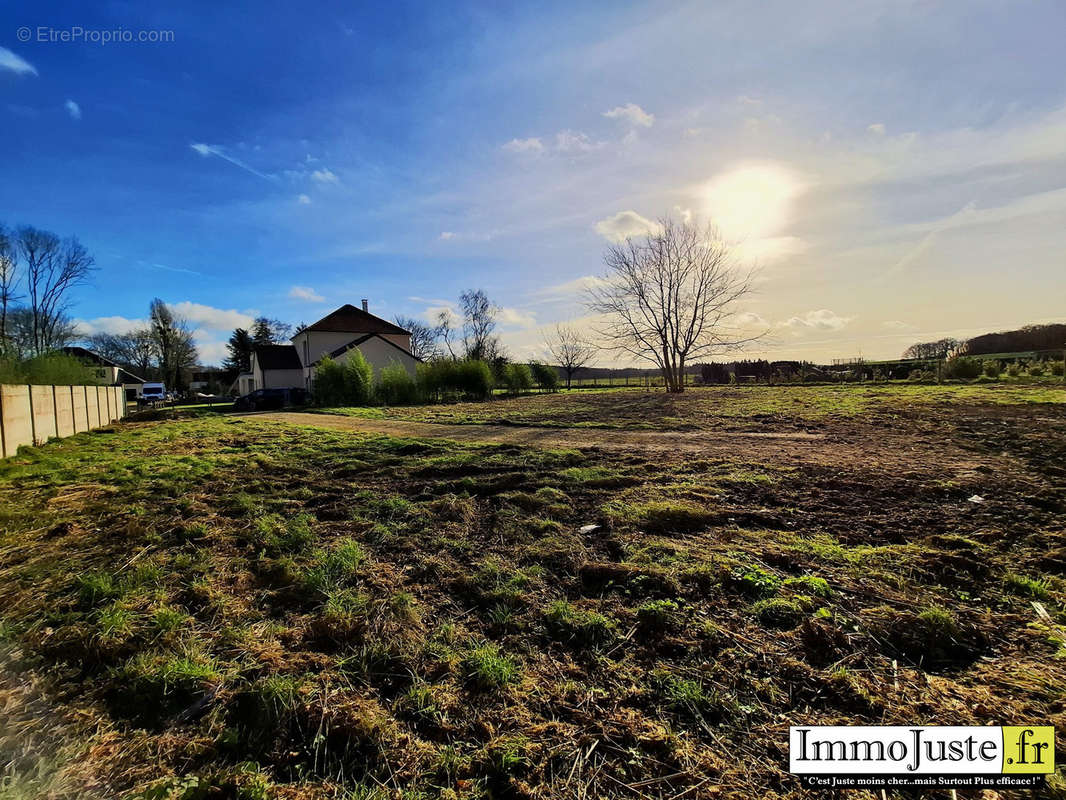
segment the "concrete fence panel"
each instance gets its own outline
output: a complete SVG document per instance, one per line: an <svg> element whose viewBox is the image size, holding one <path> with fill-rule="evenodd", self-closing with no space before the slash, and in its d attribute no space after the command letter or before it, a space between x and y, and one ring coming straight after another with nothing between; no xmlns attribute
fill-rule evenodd
<svg viewBox="0 0 1066 800"><path fill-rule="evenodd" d="M15 453L20 445L33 445L33 421L28 388L24 385L1 385L0 390L0 419L3 431L3 455L6 457Z"/></svg>
<svg viewBox="0 0 1066 800"><path fill-rule="evenodd" d="M87 411L85 386L74 386L69 388L71 388L74 412L73 416L75 425L75 432L82 432L89 429Z"/></svg>
<svg viewBox="0 0 1066 800"><path fill-rule="evenodd" d="M51 438L58 435L56 427L54 400L54 386L32 385L27 387L29 393L32 410L34 444L44 444Z"/></svg>
<svg viewBox="0 0 1066 800"><path fill-rule="evenodd" d="M75 415L72 387L66 386L53 387L55 404L54 404L58 431L57 435L62 438L72 435L76 432Z"/></svg>
<svg viewBox="0 0 1066 800"><path fill-rule="evenodd" d="M0 454L4 457L13 456L21 445L43 444L53 437L61 438L109 424L125 416L126 406L122 387L96 386L4 385L0 387Z"/></svg>

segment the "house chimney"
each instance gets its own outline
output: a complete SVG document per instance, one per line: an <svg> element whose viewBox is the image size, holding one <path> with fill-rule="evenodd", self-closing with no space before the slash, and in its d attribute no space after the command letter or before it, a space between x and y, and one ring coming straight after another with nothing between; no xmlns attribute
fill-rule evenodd
<svg viewBox="0 0 1066 800"><path fill-rule="evenodd" d="M368 299L362 299L362 308L363 312L368 313Z"/></svg>

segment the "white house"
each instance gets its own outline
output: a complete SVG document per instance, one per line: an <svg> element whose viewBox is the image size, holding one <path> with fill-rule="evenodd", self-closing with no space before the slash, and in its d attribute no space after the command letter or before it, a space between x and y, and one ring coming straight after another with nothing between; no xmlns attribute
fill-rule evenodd
<svg viewBox="0 0 1066 800"><path fill-rule="evenodd" d="M411 333L389 321L369 313L367 300L362 300L362 309L346 304L314 323L301 329L293 336L291 345L256 346L253 350L251 371L238 376L239 393L244 394L262 388L312 388L315 368L322 359L328 356L339 363L344 363L354 350L361 352L376 374L389 364L399 364L413 377L420 360L410 352Z"/></svg>

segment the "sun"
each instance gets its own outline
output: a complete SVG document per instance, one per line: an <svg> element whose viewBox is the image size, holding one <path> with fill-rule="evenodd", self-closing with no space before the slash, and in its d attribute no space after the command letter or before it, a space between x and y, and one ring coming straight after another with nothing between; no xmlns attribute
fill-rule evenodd
<svg viewBox="0 0 1066 800"><path fill-rule="evenodd" d="M794 171L777 163L766 162L744 164L713 177L704 188L705 214L718 227L725 240L735 242L754 241L779 235L788 225L792 217L794 200L804 189L804 183Z"/></svg>

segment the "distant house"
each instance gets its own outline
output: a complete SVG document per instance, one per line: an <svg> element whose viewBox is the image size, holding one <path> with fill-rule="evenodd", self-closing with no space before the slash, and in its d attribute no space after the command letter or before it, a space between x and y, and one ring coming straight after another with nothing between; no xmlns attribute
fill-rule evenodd
<svg viewBox="0 0 1066 800"><path fill-rule="evenodd" d="M75 358L93 370L96 376L104 385L122 386L126 401L136 401L141 395L144 379L132 374L116 363L95 352L79 346L62 347L63 352Z"/></svg>
<svg viewBox="0 0 1066 800"><path fill-rule="evenodd" d="M253 349L250 371L239 376L237 380L238 392L243 395L260 388L312 388L315 369L325 356L344 364L356 349L364 356L376 373L390 364L399 364L413 377L420 360L410 352L411 332L368 312L368 303L364 299L361 310L348 303L293 335L291 345L257 345Z"/></svg>

